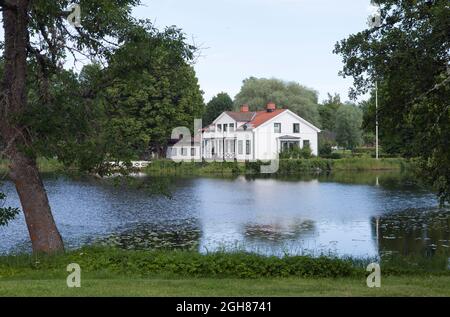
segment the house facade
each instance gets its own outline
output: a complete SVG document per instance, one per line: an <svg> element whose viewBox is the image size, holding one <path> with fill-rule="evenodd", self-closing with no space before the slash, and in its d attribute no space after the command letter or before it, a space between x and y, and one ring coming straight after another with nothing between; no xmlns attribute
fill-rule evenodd
<svg viewBox="0 0 450 317"><path fill-rule="evenodd" d="M314 155L318 155L318 134L320 130L312 124L303 119L288 109L277 109L275 104L269 103L263 111L250 112L247 105L242 106L239 112L224 112L202 133L202 157L208 160L227 160L236 159L240 161L249 160L269 160L276 159L281 151L296 146L302 148L309 145Z"/></svg>
<svg viewBox="0 0 450 317"><path fill-rule="evenodd" d="M225 111L201 132L200 139L192 143L191 149L179 150L168 149L168 157L176 160L189 158L187 154L192 154L192 159L202 158L206 160L227 161L236 160L240 161L273 160L277 158L279 153L290 148L297 147L302 148L309 145L314 156L318 154L318 134L321 130L288 109L278 109L274 103L269 103L264 111L249 111L248 105L243 105L239 112ZM172 148L181 148L182 144L177 145ZM184 151L184 156L180 156L180 151Z"/></svg>

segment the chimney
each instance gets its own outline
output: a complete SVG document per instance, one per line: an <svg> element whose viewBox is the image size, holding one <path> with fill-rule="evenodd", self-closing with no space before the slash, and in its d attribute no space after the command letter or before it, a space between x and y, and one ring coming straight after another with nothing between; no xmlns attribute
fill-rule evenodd
<svg viewBox="0 0 450 317"><path fill-rule="evenodd" d="M274 112L276 109L276 104L272 102L271 102L267 104L266 109L267 112Z"/></svg>
<svg viewBox="0 0 450 317"><path fill-rule="evenodd" d="M249 112L249 106L246 104L245 104L241 106L240 109L241 112Z"/></svg>

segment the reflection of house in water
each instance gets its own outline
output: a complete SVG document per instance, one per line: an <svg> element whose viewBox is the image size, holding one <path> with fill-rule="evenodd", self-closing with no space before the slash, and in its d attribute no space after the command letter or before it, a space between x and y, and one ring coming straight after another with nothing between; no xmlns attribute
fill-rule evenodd
<svg viewBox="0 0 450 317"><path fill-rule="evenodd" d="M277 223L267 224L247 224L245 227L245 235L246 239L252 240L267 241L267 240L281 242L279 241L298 239L302 237L309 237L314 234L316 230L314 222L310 220L306 220L288 224Z"/></svg>
<svg viewBox="0 0 450 317"><path fill-rule="evenodd" d="M378 247L378 251L380 255L393 252L405 255L416 255L429 256L439 252L448 253L450 250L450 212L426 212L419 210L408 210L400 213L387 215L377 218L373 218L371 222L372 226L372 234Z"/></svg>

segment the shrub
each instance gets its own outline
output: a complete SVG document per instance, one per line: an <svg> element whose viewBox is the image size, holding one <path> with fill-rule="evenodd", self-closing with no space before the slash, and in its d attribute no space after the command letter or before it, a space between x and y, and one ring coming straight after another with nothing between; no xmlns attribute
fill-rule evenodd
<svg viewBox="0 0 450 317"><path fill-rule="evenodd" d="M69 252L63 255L49 257L45 256L23 256L16 258L8 257L0 258L0 275L5 276L18 275L22 272L38 271L43 270L50 271L54 270L63 273L67 263L78 263L86 274L102 271L106 274L110 273L131 276L165 276L214 277L223 278L227 277L240 278L285 277L291 276L306 277L342 277L351 275L360 269L355 269L350 261L324 257L314 258L306 256L286 256L281 258L273 256L264 256L251 253L239 252L228 253L222 252L203 254L192 251L171 251L167 250L153 251L135 251L104 248L95 248L91 247Z"/></svg>

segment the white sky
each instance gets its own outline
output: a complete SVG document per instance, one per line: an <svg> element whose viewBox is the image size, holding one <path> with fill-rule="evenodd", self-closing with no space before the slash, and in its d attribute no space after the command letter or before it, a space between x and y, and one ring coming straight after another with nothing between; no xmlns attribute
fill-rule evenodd
<svg viewBox="0 0 450 317"><path fill-rule="evenodd" d="M274 77L289 81L294 81L318 91L320 101L326 98L328 92L340 94L343 101L348 99L348 91L352 84L352 79L339 77L338 72L342 67L340 56L334 55L332 51L336 42L367 27L366 23L369 12L370 0L189 0L142 0L143 4L132 12L136 18L145 18L154 21L158 28L175 25L183 30L191 40L203 48L195 67L206 102L216 94L223 91L229 93L233 98L239 91L243 80L251 76L269 78ZM3 38L3 30L0 28L0 38Z"/></svg>
<svg viewBox="0 0 450 317"><path fill-rule="evenodd" d="M216 94L222 91L228 92L233 98L238 92L244 79L251 76L260 77L274 77L290 81L294 81L317 90L321 100L326 98L328 92L341 94L342 100L348 100L348 89L352 84L352 80L339 77L337 72L342 68L341 57L332 53L335 43L351 34L367 28L366 24L369 11L370 0L190 0L143 0L143 5L134 11L134 16L154 20L157 27L176 25L181 28L203 48L202 55L195 66L206 101Z"/></svg>

